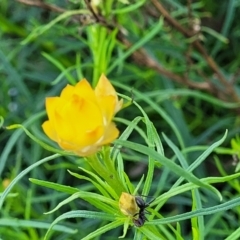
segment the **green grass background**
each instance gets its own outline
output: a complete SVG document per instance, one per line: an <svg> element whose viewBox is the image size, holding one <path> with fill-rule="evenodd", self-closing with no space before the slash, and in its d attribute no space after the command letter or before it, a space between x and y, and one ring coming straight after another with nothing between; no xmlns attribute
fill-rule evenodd
<svg viewBox="0 0 240 240"><path fill-rule="evenodd" d="M195 25L190 21L200 21L199 41L216 63L219 71L227 81L238 98L234 97L224 85L201 53L193 46L194 38L188 38L168 22L157 9L153 1L115 1L107 0L104 6L99 8L108 23L116 22L113 31L90 19L78 19L79 15L89 17L90 12L83 1L43 1L47 4L65 9L65 14L15 1L1 0L0 15L0 114L4 119L4 126L15 124L22 124L40 140L55 146L43 133L41 125L46 118L44 107L45 97L58 95L67 83L73 84L85 76L94 86L101 72L105 72L119 93L127 95L140 105L153 123L162 142L165 156L176 161L177 154L173 150L175 145L180 149L190 166L205 149L222 138L227 128L228 132L225 141L192 172L199 178L230 175L234 173L240 150L240 143L236 140L233 146L230 141L238 136L240 128L239 109L240 91L239 87L240 45L239 47L240 25L238 18L240 11L240 0L218 1L187 1L179 0L159 1L175 20L188 30ZM0 229L0 238L4 240L12 239L27 240L43 239L50 224L60 215L67 211L80 209L95 210L90 204L80 199L73 201L51 214L44 215L69 195L46 188L30 183L29 178L45 180L74 187L86 191L97 191L91 183L74 178L66 170L78 172L80 166L88 169L88 165L80 159L61 156L32 170L20 179L5 200L1 208ZM0 186L2 193L8 182L12 181L18 174L32 164L51 154L33 141L21 130L7 130L3 128L0 131ZM194 236L190 220L180 221L182 239L226 239L239 228L239 206L232 209L220 212L204 217L204 235L200 238ZM51 239L82 239L88 234L105 225L108 221L103 221L84 218L75 218L58 223ZM136 186L143 174L147 175L148 158L144 155L126 147L122 151L126 173ZM168 199L161 209L161 215L168 217L191 211L193 206L191 192L186 192ZM170 189L177 179L176 175L166 173L166 169L156 165L149 196L159 196ZM239 197L239 179L213 185L222 193L223 202ZM142 114L136 106L132 104L117 115L116 120L119 129L123 132L129 122ZM192 84L185 82L176 82L174 78L145 64L147 57L169 72L182 79L190 79ZM219 200L208 192L203 191L201 198L203 207L210 207L219 204ZM122 227L118 227L93 239L116 239L122 235ZM144 145L144 141L137 132L133 132L128 140ZM135 234L135 228L130 228L125 239L143 239ZM117 27L131 44L128 48L126 42L117 39ZM205 91L196 87L200 83L211 84L211 91ZM173 235L165 235L165 239L178 239ZM139 122L139 128L145 130L145 123ZM144 51L138 59L135 55L138 51ZM179 228L178 223L171 223L174 228ZM236 233L231 239L237 239L240 235ZM171 139L171 144L166 139Z"/></svg>

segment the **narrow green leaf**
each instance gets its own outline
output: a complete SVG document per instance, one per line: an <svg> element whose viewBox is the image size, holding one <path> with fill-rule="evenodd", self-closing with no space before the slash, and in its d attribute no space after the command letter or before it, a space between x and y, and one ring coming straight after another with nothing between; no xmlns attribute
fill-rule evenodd
<svg viewBox="0 0 240 240"><path fill-rule="evenodd" d="M57 23L71 16L81 14L88 13L88 11L84 9L79 9L81 10L77 10L67 11L63 13L47 24L46 25L40 26L34 29L21 43L23 45L27 44L28 43L48 30L52 27Z"/></svg>
<svg viewBox="0 0 240 240"><path fill-rule="evenodd" d="M71 218L86 218L99 219L103 221L103 220L110 221L114 221L115 218L114 215L110 214L97 212L81 210L75 210L77 211L72 211L65 213L61 215L57 218L54 221L50 226L45 236L44 235L44 240L47 240L49 236L50 233L55 225L59 222L66 219Z"/></svg>
<svg viewBox="0 0 240 240"><path fill-rule="evenodd" d="M63 151L59 149L57 149L49 145L48 145L40 140L27 130L23 125L19 124L15 124L13 125L7 126L6 129L8 129L8 130L21 128L25 132L27 136L31 138L31 139L37 143L45 149L52 152L61 154L62 155L75 155L75 154L65 151Z"/></svg>
<svg viewBox="0 0 240 240"><path fill-rule="evenodd" d="M228 131L226 129L224 136L218 141L214 143L199 156L186 170L188 171L186 172L191 172L197 167L212 153L214 149L221 145L223 143L227 136ZM174 187L180 185L180 183L185 179L182 177L180 178L179 178L173 186Z"/></svg>
<svg viewBox="0 0 240 240"><path fill-rule="evenodd" d="M129 148L146 155L150 156L157 161L158 161L163 165L167 167L177 175L182 177L183 175L186 180L187 180L199 186L203 187L212 191L217 194L220 199L221 199L221 195L219 191L217 189L210 185L201 181L191 173L188 172L170 160L159 154L155 151L152 149L140 144L129 142L131 141L116 140L115 142L125 147Z"/></svg>
<svg viewBox="0 0 240 240"><path fill-rule="evenodd" d="M98 236L102 235L104 233L109 231L122 225L123 223L123 221L121 220L117 220L115 221L110 223L100 228L99 228L85 237L81 239L84 240L91 240L97 237Z"/></svg>
<svg viewBox="0 0 240 240"><path fill-rule="evenodd" d="M200 216L212 215L213 214L231 209L240 205L240 197L239 197L232 200L226 202L222 204L217 205L212 207L200 209L194 211L181 214L171 217L161 219L157 220L153 220L150 222L145 224L152 224L154 225L171 223L181 221L195 217Z"/></svg>
<svg viewBox="0 0 240 240"><path fill-rule="evenodd" d="M0 221L0 226L5 227L17 227L26 228L43 229L47 229L51 226L50 225L49 223L45 223L40 221L28 220L19 219L1 218ZM76 229L72 229L63 225L58 225L58 224L53 227L53 230L57 231L64 232L72 234L76 233Z"/></svg>
<svg viewBox="0 0 240 240"><path fill-rule="evenodd" d="M18 174L11 182L6 189L5 189L0 198L0 210L5 199L8 194L19 180L29 172L38 166L44 163L54 159L60 156L59 154L54 154L54 155L47 157L31 165Z"/></svg>
<svg viewBox="0 0 240 240"><path fill-rule="evenodd" d="M240 238L240 227L236 229L232 234L228 236L225 240L239 240Z"/></svg>
<svg viewBox="0 0 240 240"><path fill-rule="evenodd" d="M53 189L57 191L62 192L69 194L73 194L80 191L79 190L79 189L68 186L67 186L60 184L47 181L41 180L31 178L29 179L32 183L42 186L52 189Z"/></svg>
<svg viewBox="0 0 240 240"><path fill-rule="evenodd" d="M62 73L63 75L64 73L69 82L73 85L77 82L76 81L68 71L72 69L71 68L67 69L65 69L65 68L62 64L61 62L60 62L52 56L50 54L43 52L42 53L42 54L45 58L56 66Z"/></svg>

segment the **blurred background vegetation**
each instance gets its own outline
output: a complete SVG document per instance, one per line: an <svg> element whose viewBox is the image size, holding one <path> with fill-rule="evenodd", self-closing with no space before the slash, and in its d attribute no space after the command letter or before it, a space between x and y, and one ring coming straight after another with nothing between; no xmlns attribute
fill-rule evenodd
<svg viewBox="0 0 240 240"><path fill-rule="evenodd" d="M129 0L99 1L100 5L95 1L71 0L67 1L51 0L1 0L0 17L0 114L4 119L4 127L16 123L22 123L40 139L52 144L42 132L41 125L46 118L44 110L45 97L58 95L66 83L73 84L84 76L95 85L100 73L104 72L119 92L130 96L144 108L159 133L163 132L181 149L197 145L207 146L222 137L227 128L229 132L222 149L218 150L218 166L212 154L194 173L199 177L214 176L234 173L240 150L239 140L231 145L231 140L236 137L240 129L240 90L239 86L240 74L240 23L238 19L240 12L240 0L211 1L203 0L143 0L135 1ZM89 190L93 188L90 184L74 179L67 173L67 169L75 169L85 164L80 160L59 158L50 164L42 165L22 178L4 203L1 210L0 235L1 239L42 239L50 223L63 212L72 209L88 209L92 207L80 200L62 208L53 214L42 215L67 196L30 183L28 178L38 178L73 186L82 189ZM33 142L20 130L11 131L0 129L0 185L2 192L12 179L28 166L50 154ZM205 239L224 239L239 226L239 208L206 218L208 229ZM53 239L80 239L104 223L86 219L76 219L58 226L64 232L56 232ZM146 170L146 161L145 157L125 149L124 153L128 174L133 181L138 181ZM191 210L191 203L187 194L169 200L161 213L168 216ZM227 200L240 194L239 183L235 182L218 185ZM141 113L131 105L116 116L131 121ZM157 189L160 193L169 188L176 178L174 176L160 186L153 186L152 195ZM122 229L118 228L99 239L115 239L122 234ZM191 239L191 231L188 224L183 224L182 228L184 239ZM208 197L205 201L206 206L216 205L216 200ZM195 152L188 156L189 163L201 153ZM131 141L139 142L138 135L131 134ZM173 153L165 147L165 154L170 158ZM124 130L125 126L118 121L119 129ZM128 239L132 239L130 230ZM78 233L72 234L76 228ZM158 170L156 176L162 173Z"/></svg>

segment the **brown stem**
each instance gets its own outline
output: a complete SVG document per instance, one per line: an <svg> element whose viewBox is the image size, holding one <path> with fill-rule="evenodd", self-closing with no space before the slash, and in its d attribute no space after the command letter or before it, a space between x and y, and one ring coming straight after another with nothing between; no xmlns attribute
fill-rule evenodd
<svg viewBox="0 0 240 240"><path fill-rule="evenodd" d="M15 0L19 2L27 5L39 7L45 9L52 11L59 12L65 12L65 9L63 9L57 6L50 4L48 4L40 0L30 1L32 0Z"/></svg>
<svg viewBox="0 0 240 240"><path fill-rule="evenodd" d="M144 49L140 49L136 51L132 54L134 61L138 64L155 70L161 75L167 76L170 79L178 83L180 83L192 88L197 89L204 90L224 100L228 100L231 99L235 101L239 101L239 98L234 89L232 85L232 81L228 82L225 78L221 73L217 65L213 59L209 56L206 50L198 40L194 40L191 44L202 54L204 58L225 88L223 89L218 89L214 84L209 81L201 82L202 83L192 81L185 76L183 77L176 74L166 69L161 66L153 59L152 59ZM174 27L186 37L190 38L194 36L196 32L192 30L190 31L179 24L157 0L151 0L154 5L159 12L165 17L166 21ZM67 11L54 5L47 4L40 0L35 1L27 0L15 0L25 4L43 8L50 11L61 12L61 13ZM108 28L109 30L113 30L114 26L116 28L113 24L109 24L103 16L98 13L95 13L89 5L89 0L84 0L89 10L93 15L96 21ZM118 40L122 42L128 48L132 46L132 43L128 41L124 35L121 31L121 27L118 27L119 31L117 36ZM189 4L191 1L189 0Z"/></svg>
<svg viewBox="0 0 240 240"><path fill-rule="evenodd" d="M212 57L208 55L207 51L206 50L200 42L199 40L195 40L192 44L202 55L210 67L217 76L222 85L225 87L225 90L231 98L235 101L239 101L239 98L230 82L223 76L216 63ZM189 38L194 36L194 32L187 29L186 29L182 26L173 18L171 16L158 0L151 0L154 5L161 14L165 17L166 21L184 35L184 36Z"/></svg>
<svg viewBox="0 0 240 240"><path fill-rule="evenodd" d="M148 55L143 49L141 49L133 53L132 58L133 56L134 61L141 65L145 67L148 67L155 70L156 71L161 75L163 75L175 81L175 82L183 84L196 89L205 90L209 92L212 92L212 88L210 84L206 82L200 83L194 82L189 79L185 77L182 77L162 67L155 61L150 57ZM130 47L131 45L132 44L125 39L124 41L125 45Z"/></svg>

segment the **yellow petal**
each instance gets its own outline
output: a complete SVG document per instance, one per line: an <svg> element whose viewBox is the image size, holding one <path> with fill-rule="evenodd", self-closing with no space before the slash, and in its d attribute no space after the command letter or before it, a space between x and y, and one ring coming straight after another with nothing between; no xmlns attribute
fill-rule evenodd
<svg viewBox="0 0 240 240"><path fill-rule="evenodd" d="M85 133L84 137L81 138L79 137L78 136L76 140L80 146L80 143L82 147L85 147L91 145L95 145L99 140L100 139L102 138L104 131L104 130L103 126L97 126L96 128L91 131L85 132Z"/></svg>
<svg viewBox="0 0 240 240"><path fill-rule="evenodd" d="M77 127L76 131L78 132L85 131L92 131L96 126L103 125L103 119L101 110L97 104L88 100L89 99L83 99L78 97L71 102L66 110L66 111L67 112L63 111L64 115L64 118L69 121L70 119L70 123Z"/></svg>
<svg viewBox="0 0 240 240"><path fill-rule="evenodd" d="M101 142L102 145L108 144L114 141L119 135L119 131L116 127L114 123L111 123L106 127L103 139Z"/></svg>
<svg viewBox="0 0 240 240"><path fill-rule="evenodd" d="M74 152L82 156L86 156L91 154L97 151L98 149L98 145L94 144L97 142L93 142L93 139L97 137L94 135L102 135L102 129L95 129L97 130L93 131L87 135L85 135L85 140L81 146L77 139L72 139L74 140L67 142L69 141L63 140L59 141L59 144L61 148ZM98 133L101 132L101 134Z"/></svg>
<svg viewBox="0 0 240 240"><path fill-rule="evenodd" d="M90 101L96 102L96 97L94 92L91 86L87 80L85 79L84 79L80 81L75 85L74 91L73 95L74 94L82 98L88 99Z"/></svg>
<svg viewBox="0 0 240 240"><path fill-rule="evenodd" d="M48 125L49 128L52 127L56 133L55 135L57 135L59 139L62 136L66 137L71 135L71 130L72 132L71 125L67 124L66 123L61 115L63 109L68 103L68 101L67 101L62 98L57 97L53 97L51 98L47 98L46 101L46 108L50 123L51 123L49 127Z"/></svg>
<svg viewBox="0 0 240 240"><path fill-rule="evenodd" d="M55 112L55 116L53 121L52 122L53 127L54 127L56 132L58 136L58 142L61 138L61 140L65 139L64 140L71 142L74 137L74 133L73 135L74 130L73 126L67 122L65 120L58 112Z"/></svg>
<svg viewBox="0 0 240 240"><path fill-rule="evenodd" d="M58 141L57 133L56 132L50 121L45 121L42 125L42 127L45 133L48 137L54 141Z"/></svg>
<svg viewBox="0 0 240 240"><path fill-rule="evenodd" d="M60 97L61 98L65 98L63 99L69 100L73 94L74 92L74 86L68 84L62 91Z"/></svg>
<svg viewBox="0 0 240 240"><path fill-rule="evenodd" d="M46 109L48 117L51 121L52 118L53 120L55 116L55 111L59 104L60 98L58 97L50 97L46 98Z"/></svg>
<svg viewBox="0 0 240 240"><path fill-rule="evenodd" d="M110 122L111 122L114 116L115 112L115 97L113 96L105 96L101 98L98 98L98 102L101 109L102 113L104 117L104 125L106 125Z"/></svg>
<svg viewBox="0 0 240 240"><path fill-rule="evenodd" d="M107 96L111 95L116 97L117 99L117 95L116 92L114 88L110 82L106 77L104 74L102 74L95 89L95 93L97 97Z"/></svg>
<svg viewBox="0 0 240 240"><path fill-rule="evenodd" d="M67 142L71 142L75 145L77 145L80 147L85 146L89 144L95 143L103 134L103 121L102 114L98 106L90 101L75 96L72 100L63 106L59 112L59 109L56 111L54 125L59 137Z"/></svg>
<svg viewBox="0 0 240 240"><path fill-rule="evenodd" d="M110 82L103 73L100 77L99 81L95 89L95 93L98 100L99 101L101 101L101 99L107 96L112 96L114 99L114 103L115 105L114 110L114 114L119 111L122 107L123 102L122 99L119 102L117 94L114 88Z"/></svg>

